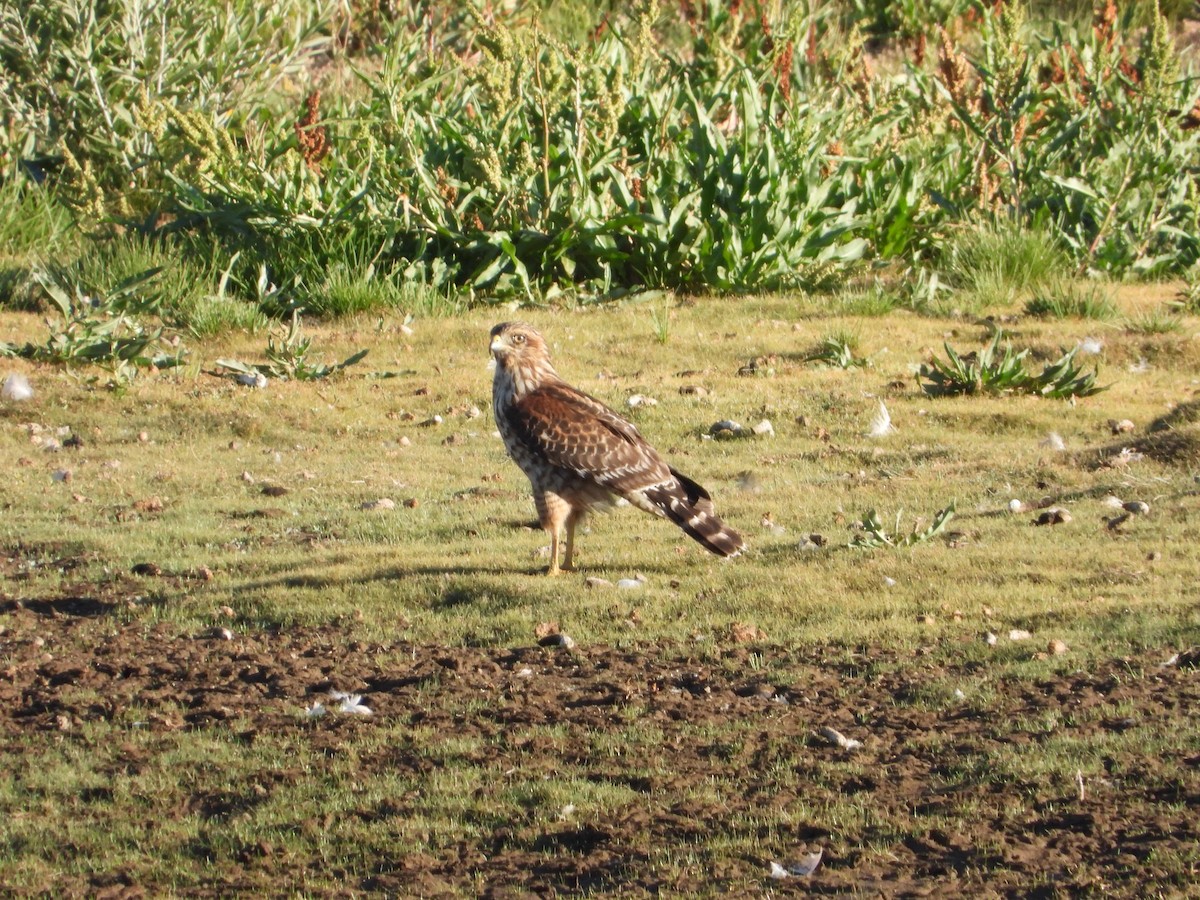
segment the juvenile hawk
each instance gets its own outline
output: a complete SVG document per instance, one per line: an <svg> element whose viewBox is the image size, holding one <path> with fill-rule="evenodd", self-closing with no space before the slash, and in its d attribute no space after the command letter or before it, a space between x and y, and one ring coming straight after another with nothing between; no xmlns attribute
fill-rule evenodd
<svg viewBox="0 0 1200 900"><path fill-rule="evenodd" d="M571 570L576 527L588 512L611 504L615 494L648 513L668 518L708 550L723 557L736 556L744 547L742 538L718 518L707 490L669 466L630 423L599 401L565 383L552 367L543 336L533 328L523 323L502 323L492 328L490 349L496 361L493 389L494 416L508 453L530 479L540 524L551 536L550 574L558 574L560 544L565 525L565 557L561 568Z"/></svg>

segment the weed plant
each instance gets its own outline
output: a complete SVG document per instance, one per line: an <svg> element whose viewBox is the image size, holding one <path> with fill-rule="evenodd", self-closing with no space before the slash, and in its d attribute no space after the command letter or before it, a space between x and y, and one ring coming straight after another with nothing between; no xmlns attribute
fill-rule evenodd
<svg viewBox="0 0 1200 900"><path fill-rule="evenodd" d="M154 283L161 270L151 269L121 281L105 293L95 296L84 293L76 286L67 287L56 282L50 274L36 273L37 281L62 318L49 321L50 335L44 344L27 343L21 346L0 342L0 355L18 356L29 360L62 364L72 368L99 366L110 374L109 385L126 386L142 369L163 369L178 365L182 359L181 351L169 349L161 327L153 328L142 324L157 301L146 287Z"/></svg>
<svg viewBox="0 0 1200 900"><path fill-rule="evenodd" d="M822 338L818 346L805 356L805 362L821 362L841 369L862 368L870 365L870 359L857 355L859 341L857 335L846 332L836 332Z"/></svg>
<svg viewBox="0 0 1200 900"><path fill-rule="evenodd" d="M961 394L994 393L1021 393L1060 398L1086 397L1105 389L1096 384L1098 369L1087 372L1075 364L1076 347L1035 375L1026 368L1027 349L1017 352L1008 343L1000 353L1002 331L997 330L990 344L981 351L960 355L948 343L944 344L946 362L935 358L920 367L919 378L925 379L921 387L930 396L948 396Z"/></svg>
<svg viewBox="0 0 1200 900"><path fill-rule="evenodd" d="M1181 272L1197 260L1200 212L1190 167L1200 148L1194 121L1199 83L1176 56L1166 18L1152 17L1148 29L1104 12L1091 22L1026 20L1019 3L989 5L952 38L928 11L780 12L762 17L729 5L700 5L687 29L675 27L650 4L610 16L597 32L562 40L514 12L487 16L430 5L343 22L334 6L287 3L266 10L239 5L126 17L120 4L88 11L64 0L33 0L1 16L5 159L55 185L85 230L109 234L114 227L181 232L234 290L251 299L262 268L280 292L264 311L285 317L293 306L335 314L397 303L394 291L367 289L369 282L417 284L478 303L498 297L530 301L566 287L582 302L648 288L732 291L769 287L827 288L842 283L862 259L894 261L928 287L930 266L979 306L1008 302L1055 268L1150 274ZM919 53L904 43L888 71L879 71L845 17L869 28L925 35ZM311 62L322 53L338 62L318 77Z"/></svg>

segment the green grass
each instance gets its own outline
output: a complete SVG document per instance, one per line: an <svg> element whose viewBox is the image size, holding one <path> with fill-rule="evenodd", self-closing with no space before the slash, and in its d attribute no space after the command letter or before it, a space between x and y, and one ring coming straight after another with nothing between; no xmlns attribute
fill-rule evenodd
<svg viewBox="0 0 1200 900"><path fill-rule="evenodd" d="M1136 315L1128 319L1125 324L1126 330L1134 334L1150 336L1179 334L1185 332L1185 321L1179 313L1168 308L1161 308Z"/></svg>
<svg viewBox="0 0 1200 900"><path fill-rule="evenodd" d="M1094 495L1131 493L1120 481L1131 474L1173 501L1109 548L1118 570L1157 545L1178 544L1167 509L1188 510L1191 470L1148 460L1129 473L1099 469L1039 446L1055 430L1080 457L1109 445L1108 418L1149 422L1176 392L1174 373L1196 371L1194 341L1162 346L1153 371L1137 376L1109 369L1110 390L1072 406L1050 399L1008 397L928 398L917 391L910 373L942 336L937 321L895 316L872 319L872 345L888 348L872 370L804 366L794 349L845 330L810 319L788 321L789 301L764 298L738 306L714 302L673 309L670 342L660 343L639 307L569 318L531 311L520 314L544 327L563 375L620 409L631 391L655 396L660 403L631 412L641 431L683 470L710 489L723 516L745 532L752 551L733 564L713 560L665 523L626 510L596 518L580 542L584 573L614 580L642 571L649 632L683 641L746 619L780 640L810 641L835 626L846 640L912 641L922 632L914 617L948 602L960 582L985 573L970 602L1008 610L1016 620L1041 608L1046 587L1022 582L1022 571L1042 569L1066 597L1087 598L1097 577L1089 542L1110 539L1083 527L1032 533L1023 518L998 514L1013 496L1033 502L1048 490L1080 500L1086 518ZM493 434L485 337L490 324L510 314L482 312L452 319L417 319L405 335L397 322L304 323L310 362L334 363L363 348L370 354L346 373L310 387L281 382L257 392L209 375L217 358L262 360L262 335L242 334L196 345L182 370L146 378L124 395L90 394L53 369L27 367L40 404L3 408L5 450L12 459L33 452L19 423L35 418L48 428L68 427L88 442L84 460L53 460L76 471L70 486L49 483L44 454L34 466L15 468L2 489L9 504L0 539L35 547L57 543L64 516L74 541L93 554L79 576L97 577L147 558L179 572L205 565L218 574L210 585L176 594L157 613L185 628L211 624L212 609L228 603L248 626L312 623L361 611L368 632L383 635L404 619L415 638L490 644L524 639L539 620L556 620L592 640L619 641L625 632L607 613L614 597L587 590L579 578L533 579L545 537L524 527L533 518L527 485ZM951 527L980 533L968 551L948 552L940 539L901 553L843 549L870 508L924 515L955 500L958 514ZM727 417L748 424L771 418L777 436L734 442L700 441L711 423ZM864 436L879 403L868 395L893 381L913 387L886 400L897 432L878 441ZM164 496L163 513L113 532L110 512L151 494ZM1066 346L1085 334L1066 325L1030 323L1021 334L1028 345ZM1186 566L1182 559L1155 566L1155 604L1183 589ZM860 616L848 623L824 600L830 592L866 593ZM738 361L774 353L780 361L748 391ZM1139 335L1109 336L1104 355L1139 358ZM246 530L271 550L268 557L229 543L229 529ZM265 505L283 508L285 518L240 524L238 517ZM39 574L22 589L37 593L61 589L59 578ZM829 547L815 553L797 550L800 537L823 532ZM275 502L256 493L266 480L290 487L291 494ZM36 336L36 319L8 318L6 330ZM358 507L381 496L397 501L393 512L368 512ZM691 382L705 386L706 397L679 393ZM781 534L757 524L768 509ZM884 574L904 586L885 590ZM133 440L144 429L153 443Z"/></svg>
<svg viewBox="0 0 1200 900"><path fill-rule="evenodd" d="M1060 278L1071 270L1068 258L1056 244L1054 237L1044 231L1003 223L993 228L965 228L951 236L944 248L942 270L947 280L956 290L950 302L957 308L978 311L1009 307L1024 295L1053 279Z"/></svg>
<svg viewBox="0 0 1200 900"><path fill-rule="evenodd" d="M1024 306L1026 314L1037 317L1058 319L1075 318L1103 321L1111 321L1117 317L1118 311L1105 290L1095 285L1081 285L1060 279L1054 285L1037 290Z"/></svg>
<svg viewBox="0 0 1200 900"><path fill-rule="evenodd" d="M38 308L38 298L32 273L34 269L63 254L70 254L78 238L73 232L73 224L66 209L51 198L46 190L25 184L19 179L0 180L0 309L34 310Z"/></svg>
<svg viewBox="0 0 1200 900"><path fill-rule="evenodd" d="M633 390L659 399L628 414L676 466L709 488L723 517L747 536L750 552L730 562L710 558L668 524L626 508L596 519L580 538L581 572L547 579L526 482L492 432L487 330L510 310L412 318L387 310L304 324L316 353L334 361L369 346L368 358L330 379L247 389L211 375L217 358L260 359L263 335L235 331L197 342L185 367L139 378L118 391L95 391L57 368L4 360L34 383L34 401L0 405L0 453L14 462L0 486L2 591L27 603L83 594L121 599L119 607L47 651L100 647L115 628L178 636L189 649L214 627L230 627L251 655L260 630L323 626L310 684L392 670L421 654L451 660L411 688L398 684L375 695L394 707L368 721L305 718L309 696L262 696L263 718L177 727L188 708L67 688L72 703L116 710L100 720L5 738L9 774L0 785L0 881L29 891L63 878L84 890L116 872L157 890L190 894L208 886L318 894L353 888L414 892L398 875L418 855L463 876L445 889L463 897L534 874L488 875L510 854L532 854L547 866L583 865L574 841L621 832L600 850L619 858L592 886L605 894L643 876L692 894L762 892L766 867L818 833L830 852L827 880L910 857L908 846L988 822L1022 835L1074 797L1077 771L1096 805L1143 802L1167 816L1194 775L1181 761L1200 736L1187 710L1122 706L1041 699L1042 686L1128 658L1157 659L1196 642L1197 458L1152 454L1123 466L1103 465L1113 417L1138 422L1130 447L1200 369L1195 341L1163 342L1149 371L1106 368L1109 391L1072 402L1023 396L926 397L911 375L947 334L945 321L896 312L860 321L818 314L792 296L750 296L737 305L708 298L671 307L669 341L660 341L644 304L578 312L520 310L545 332L561 375L621 410ZM463 647L530 647L538 624L554 620L580 644L561 671L587 672L617 699L605 707L568 690L539 707L537 673L525 683L500 648L492 669L453 666ZM772 685L792 701L695 719L667 704L698 670L712 683ZM867 757L829 755L813 737L800 660L839 674L825 685L846 718L833 724L868 741ZM869 331L873 369L805 365L796 349ZM1052 874L1014 869L1001 846L973 848L960 878L1025 884ZM882 768L920 758L924 793L882 801L868 786ZM1088 333L1086 320L1022 321L1022 342L1041 348L1072 346ZM603 680L607 647L673 660L618 684ZM713 420L774 421L775 436L722 442L701 439ZM1072 523L1041 529L1008 502L1046 497L1072 510ZM321 641L380 642L368 668L345 671ZM29 619L0 611L14 666L30 665ZM907 546L853 547L872 508L892 536L922 535ZM1186 886L1198 859L1176 850L1157 857L1164 885ZM1138 359L1147 336L1119 330L1107 335L1102 359ZM1110 530L1107 494L1150 502L1151 513ZM37 316L0 312L0 340L37 340ZM924 716L980 723L971 740L947 740ZM84 443L52 454L31 441L66 427ZM865 436L883 391L897 432ZM1169 434L1200 449L1196 418L1178 415ZM588 576L616 579L645 575L638 591L588 587ZM736 374L746 358L775 357L776 363L752 383ZM747 647L731 638L736 625L753 625L765 635ZM131 566L151 560L165 577L131 577ZM935 532L933 513L953 502L957 514ZM231 655L230 672L267 663ZM361 508L381 496L397 501L390 511ZM1051 430L1063 436L1066 452L1042 445ZM1069 645L1065 658L1045 652L1051 638ZM137 502L158 496L162 512L138 511ZM277 656L287 666L305 659L300 647ZM1135 717L1128 730L1106 730L1108 720ZM1034 633L1027 643L1006 640L1013 627ZM263 495L264 483L289 488L280 498Z"/></svg>

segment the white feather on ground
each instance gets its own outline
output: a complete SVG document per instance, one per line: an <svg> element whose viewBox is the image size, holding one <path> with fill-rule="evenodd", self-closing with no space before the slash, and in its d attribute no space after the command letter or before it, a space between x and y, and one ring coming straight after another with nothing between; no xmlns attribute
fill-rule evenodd
<svg viewBox="0 0 1200 900"><path fill-rule="evenodd" d="M0 388L0 396L4 399L19 402L32 398L33 390L25 376L19 373L11 373L4 379L3 384Z"/></svg>
<svg viewBox="0 0 1200 900"><path fill-rule="evenodd" d="M878 438L883 437L895 431L896 430L891 421L891 416L882 400L879 405L879 410L873 418L867 433L867 437Z"/></svg>

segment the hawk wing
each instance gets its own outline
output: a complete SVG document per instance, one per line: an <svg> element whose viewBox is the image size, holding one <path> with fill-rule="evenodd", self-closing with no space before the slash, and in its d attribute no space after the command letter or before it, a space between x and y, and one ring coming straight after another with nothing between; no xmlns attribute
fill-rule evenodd
<svg viewBox="0 0 1200 900"><path fill-rule="evenodd" d="M512 404L507 412L510 425L516 438L552 466L568 470L622 496L669 479L671 475L670 469L632 424L596 399L563 383L541 385Z"/></svg>

